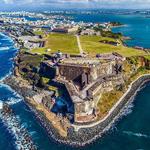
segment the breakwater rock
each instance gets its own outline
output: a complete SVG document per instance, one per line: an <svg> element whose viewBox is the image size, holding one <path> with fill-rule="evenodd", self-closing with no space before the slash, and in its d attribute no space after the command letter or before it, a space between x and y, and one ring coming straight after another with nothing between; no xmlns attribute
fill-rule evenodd
<svg viewBox="0 0 150 150"><path fill-rule="evenodd" d="M13 111L8 104L5 103L3 106L3 107L0 111L0 118L2 122L3 126L5 126L8 131L13 137L15 141L14 144L18 150L37 150L37 148L34 144L27 130L22 126L20 124L18 119L13 112Z"/></svg>
<svg viewBox="0 0 150 150"><path fill-rule="evenodd" d="M49 136L51 138L60 143L61 143L73 146L78 147L84 146L91 143L102 136L104 134L108 131L114 122L118 120L118 118L120 118L122 114L121 112L123 111L124 107L128 105L128 103L132 101L135 95L142 85L149 81L150 81L150 75L148 74L149 75L144 75L140 77L130 85L127 91L123 96L110 111L108 115L103 119L88 125L79 125L81 126L76 125L72 125L72 127L68 129L68 136L66 137L65 138L60 136L57 131L53 126L46 118L43 114L36 110L36 108L35 108L28 103L27 103L30 108L34 113L36 117L44 128L46 129ZM26 96L28 96L32 97L36 92L26 87L25 89L19 86L19 84L16 84L15 81L17 82L18 79L16 77L12 76L13 77L6 78L4 82L15 90L26 99Z"/></svg>

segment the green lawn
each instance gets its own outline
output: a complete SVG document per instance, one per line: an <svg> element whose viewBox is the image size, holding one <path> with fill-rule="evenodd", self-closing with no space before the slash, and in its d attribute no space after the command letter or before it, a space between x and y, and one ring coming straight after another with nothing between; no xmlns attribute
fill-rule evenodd
<svg viewBox="0 0 150 150"><path fill-rule="evenodd" d="M146 52L139 50L137 50L133 48L129 48L122 45L118 46L112 46L114 45L100 43L101 40L107 40L114 41L114 39L101 37L95 36L80 36L80 39L83 50L89 54L94 55L100 53L109 53L116 52L126 57L135 56L147 55Z"/></svg>
<svg viewBox="0 0 150 150"><path fill-rule="evenodd" d="M80 36L80 39L81 45L84 51L93 56L94 56L99 53L109 53L116 52L126 57L135 56L142 56L147 55L147 53L141 50L137 50L133 48L126 47L121 44L120 46L115 46L108 44L101 43L100 41L105 40L109 41L113 41L115 42L116 40L111 38L95 36ZM31 51L32 53L45 54L50 54L58 51L59 50L64 53L75 54L79 54L79 49L77 44L77 40L75 36L74 35L66 34L52 33L46 36L48 37L45 37L46 41L46 45L44 48L40 48L34 49ZM49 51L46 50L50 49L49 50Z"/></svg>
<svg viewBox="0 0 150 150"><path fill-rule="evenodd" d="M42 30L38 30L33 32L35 33L33 34L40 35L44 35L44 32Z"/></svg>
<svg viewBox="0 0 150 150"><path fill-rule="evenodd" d="M47 43L46 41L46 46L43 48L34 49L30 52L34 53L38 53L43 54L48 53L46 54L57 52L59 50L64 53L74 54L78 54L79 52L79 51L76 38L74 35L65 34L61 34L53 33L51 34L50 34L46 37ZM45 50L50 49L50 51L48 52Z"/></svg>
<svg viewBox="0 0 150 150"><path fill-rule="evenodd" d="M146 59L149 60L150 60L150 55L145 56Z"/></svg>

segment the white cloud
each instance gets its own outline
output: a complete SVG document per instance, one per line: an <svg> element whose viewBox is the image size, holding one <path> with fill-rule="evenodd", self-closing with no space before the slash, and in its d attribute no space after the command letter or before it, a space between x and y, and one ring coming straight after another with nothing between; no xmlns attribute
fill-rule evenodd
<svg viewBox="0 0 150 150"><path fill-rule="evenodd" d="M3 2L4 3L8 5L13 5L13 4L17 5L30 4L37 6L35 5L49 5L54 4L63 5L61 4L66 5L76 5L77 7L77 4L81 3L85 5L99 7L136 7L136 6L140 7L145 6L150 7L150 0L2 0Z"/></svg>
<svg viewBox="0 0 150 150"><path fill-rule="evenodd" d="M26 2L26 4L35 2L35 0L4 0L2 1L6 4L25 4ZM37 1L38 1L39 0L37 0Z"/></svg>
<svg viewBox="0 0 150 150"><path fill-rule="evenodd" d="M4 0L4 3L9 4L11 4L15 1L11 0Z"/></svg>

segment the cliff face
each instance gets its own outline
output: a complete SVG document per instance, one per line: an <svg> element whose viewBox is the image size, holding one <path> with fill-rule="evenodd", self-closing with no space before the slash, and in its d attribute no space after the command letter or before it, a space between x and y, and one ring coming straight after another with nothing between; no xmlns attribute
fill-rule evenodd
<svg viewBox="0 0 150 150"><path fill-rule="evenodd" d="M143 67L150 68L150 60L146 59L145 57L141 56L140 58L139 56L139 60L141 67Z"/></svg>

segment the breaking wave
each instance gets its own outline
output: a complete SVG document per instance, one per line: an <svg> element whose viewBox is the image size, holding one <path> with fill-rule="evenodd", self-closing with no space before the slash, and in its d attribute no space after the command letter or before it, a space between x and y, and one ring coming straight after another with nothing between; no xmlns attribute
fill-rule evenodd
<svg viewBox="0 0 150 150"><path fill-rule="evenodd" d="M24 126L22 125L20 125L20 121L19 117L11 114L10 115L8 114L0 113L0 118L2 121L3 126L5 127L7 131L11 134L14 140L14 144L16 148L16 149L21 150L32 150L30 149L36 150L36 146L34 145L28 132Z"/></svg>
<svg viewBox="0 0 150 150"><path fill-rule="evenodd" d="M5 34L4 35L1 31L0 34L2 37L1 41L6 41L13 42L13 41L10 37Z"/></svg>
<svg viewBox="0 0 150 150"><path fill-rule="evenodd" d="M10 76L12 74L12 70L9 70L8 74L4 75L6 76L0 77L0 82L1 82L6 78ZM1 84L2 83L0 83L0 84Z"/></svg>
<svg viewBox="0 0 150 150"><path fill-rule="evenodd" d="M18 103L23 101L23 99L17 92L12 89L7 85L3 84L0 84L0 88L1 87L8 89L11 93L12 91L13 96L12 94L12 97L11 97L6 100L0 100L3 101L7 102L7 104L12 105L14 105Z"/></svg>
<svg viewBox="0 0 150 150"><path fill-rule="evenodd" d="M120 114L120 117L123 117L128 115L132 113L134 105L133 103L134 99L134 97L132 101L131 101L127 104L125 106L122 110Z"/></svg>
<svg viewBox="0 0 150 150"><path fill-rule="evenodd" d="M123 133L128 135L131 136L142 137L146 138L150 138L150 136L142 133L135 133L131 131L123 131Z"/></svg>
<svg viewBox="0 0 150 150"><path fill-rule="evenodd" d="M6 102L10 105L14 105L20 102L22 102L22 99L20 98L15 99L17 98L10 98L9 101Z"/></svg>
<svg viewBox="0 0 150 150"><path fill-rule="evenodd" d="M119 114L115 119L116 120L112 121L112 123L108 126L108 130L107 128L106 131L110 131L110 132L118 129L117 128L116 126L119 120L128 115L132 113L134 105L133 103L134 99L134 97L131 101L126 104Z"/></svg>
<svg viewBox="0 0 150 150"><path fill-rule="evenodd" d="M9 46L5 47L0 47L0 51L3 51L8 50L12 47L7 47Z"/></svg>
<svg viewBox="0 0 150 150"><path fill-rule="evenodd" d="M140 87L137 91L135 95L134 94L130 101L126 104L120 112L119 114L111 124L110 127L107 128L111 130L109 131L113 131L114 129L117 130L116 126L117 122L123 118L123 117L127 116L133 112L134 105L134 101L139 91L140 91L146 87L146 84L144 84L144 85Z"/></svg>

